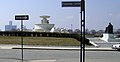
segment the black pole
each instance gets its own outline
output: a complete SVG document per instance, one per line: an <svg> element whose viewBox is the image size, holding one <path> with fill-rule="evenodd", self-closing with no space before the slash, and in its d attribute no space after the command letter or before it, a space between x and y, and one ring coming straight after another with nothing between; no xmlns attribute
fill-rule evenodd
<svg viewBox="0 0 120 62"><path fill-rule="evenodd" d="M85 0L81 0L81 47L80 45L81 49L80 52L81 50L80 55L81 53L80 58L80 62L85 62Z"/></svg>
<svg viewBox="0 0 120 62"><path fill-rule="evenodd" d="M23 62L23 20L21 20L21 54L22 62Z"/></svg>
<svg viewBox="0 0 120 62"><path fill-rule="evenodd" d="M85 1L83 0L82 6L83 14L83 62L85 62Z"/></svg>
<svg viewBox="0 0 120 62"><path fill-rule="evenodd" d="M79 13L81 13L81 42L80 49L81 47L80 52L80 62L82 62L82 57L83 55L82 53L83 49L82 51L83 47L82 49L83 43L82 45L83 41L82 40L83 40L82 35L82 11Z"/></svg>

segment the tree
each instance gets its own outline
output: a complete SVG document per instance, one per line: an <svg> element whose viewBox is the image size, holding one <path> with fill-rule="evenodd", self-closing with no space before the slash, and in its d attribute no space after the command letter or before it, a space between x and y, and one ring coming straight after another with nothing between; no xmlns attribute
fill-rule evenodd
<svg viewBox="0 0 120 62"><path fill-rule="evenodd" d="M72 29L68 29L69 34L70 33L73 33L73 30Z"/></svg>
<svg viewBox="0 0 120 62"><path fill-rule="evenodd" d="M85 34L90 34L89 29L85 29Z"/></svg>
<svg viewBox="0 0 120 62"><path fill-rule="evenodd" d="M90 34L96 34L96 31L94 29L90 31Z"/></svg>
<svg viewBox="0 0 120 62"><path fill-rule="evenodd" d="M75 28L74 33L79 34L82 32L78 29L76 29Z"/></svg>
<svg viewBox="0 0 120 62"><path fill-rule="evenodd" d="M97 34L103 34L104 32L104 30L99 30L98 29Z"/></svg>
<svg viewBox="0 0 120 62"><path fill-rule="evenodd" d="M118 29L117 28L116 33L120 33L120 29Z"/></svg>

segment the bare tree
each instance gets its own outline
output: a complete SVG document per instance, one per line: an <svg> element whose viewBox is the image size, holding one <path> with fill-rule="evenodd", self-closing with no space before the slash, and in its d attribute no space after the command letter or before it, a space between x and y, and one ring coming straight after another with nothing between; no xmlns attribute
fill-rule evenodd
<svg viewBox="0 0 120 62"><path fill-rule="evenodd" d="M96 30L92 29L91 31L90 29L90 34L96 34L97 33Z"/></svg>
<svg viewBox="0 0 120 62"><path fill-rule="evenodd" d="M74 33L80 34L82 32L78 29L76 29L75 28Z"/></svg>

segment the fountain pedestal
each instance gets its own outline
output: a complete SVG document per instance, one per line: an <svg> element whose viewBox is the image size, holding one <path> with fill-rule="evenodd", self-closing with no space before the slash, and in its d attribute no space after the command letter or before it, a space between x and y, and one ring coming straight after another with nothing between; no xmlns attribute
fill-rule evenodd
<svg viewBox="0 0 120 62"><path fill-rule="evenodd" d="M120 39L116 38L115 37L114 33L113 32L113 26L110 22L109 25L106 27L105 32L104 34L103 32L103 37L101 39L107 42L120 42Z"/></svg>
<svg viewBox="0 0 120 62"><path fill-rule="evenodd" d="M102 38L101 39L107 42L118 42L120 39L116 39L114 35L115 34L105 33L104 33Z"/></svg>

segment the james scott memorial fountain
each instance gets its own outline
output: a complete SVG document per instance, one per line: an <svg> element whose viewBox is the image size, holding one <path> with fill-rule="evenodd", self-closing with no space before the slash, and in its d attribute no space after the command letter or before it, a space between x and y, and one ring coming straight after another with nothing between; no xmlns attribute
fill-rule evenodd
<svg viewBox="0 0 120 62"><path fill-rule="evenodd" d="M120 42L120 39L116 38L115 37L115 36L113 32L113 26L110 22L109 25L106 27L105 32L104 34L103 32L103 37L100 39L105 41L108 42Z"/></svg>
<svg viewBox="0 0 120 62"><path fill-rule="evenodd" d="M51 17L49 16L43 15L45 16L40 16L41 19L42 17L41 23L35 24L34 30L32 31L43 32L50 32L52 28L53 28L55 24L49 24L49 20L46 19Z"/></svg>

